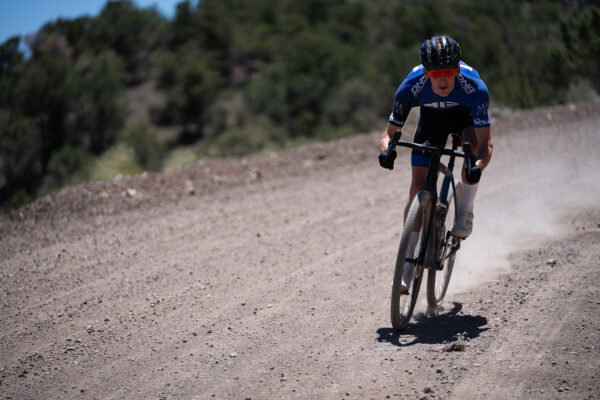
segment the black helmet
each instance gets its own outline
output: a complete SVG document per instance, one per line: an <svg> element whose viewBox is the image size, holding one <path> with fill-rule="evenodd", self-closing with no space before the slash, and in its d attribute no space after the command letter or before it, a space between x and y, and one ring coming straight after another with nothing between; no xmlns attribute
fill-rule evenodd
<svg viewBox="0 0 600 400"><path fill-rule="evenodd" d="M434 36L424 41L420 49L420 60L424 68L430 70L435 69L454 68L458 66L461 58L461 52L459 44L452 38L446 35L441 36Z"/></svg>

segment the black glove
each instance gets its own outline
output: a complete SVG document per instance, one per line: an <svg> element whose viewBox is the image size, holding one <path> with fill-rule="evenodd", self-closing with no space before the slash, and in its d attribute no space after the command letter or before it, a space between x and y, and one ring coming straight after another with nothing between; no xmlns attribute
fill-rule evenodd
<svg viewBox="0 0 600 400"><path fill-rule="evenodd" d="M477 183L480 181L481 175L482 172L480 167L474 164L476 163L472 162L472 165L469 174L469 170L467 168L466 174L466 178L468 183L473 184Z"/></svg>
<svg viewBox="0 0 600 400"><path fill-rule="evenodd" d="M379 162L381 167L388 169L393 170L394 166L394 160L396 159L397 155L396 151L394 150L389 150L390 152L388 155L387 151L382 151L379 156Z"/></svg>

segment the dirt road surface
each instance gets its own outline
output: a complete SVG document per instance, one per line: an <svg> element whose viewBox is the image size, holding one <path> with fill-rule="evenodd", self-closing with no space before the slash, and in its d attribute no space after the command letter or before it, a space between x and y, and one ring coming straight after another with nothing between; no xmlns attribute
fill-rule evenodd
<svg viewBox="0 0 600 400"><path fill-rule="evenodd" d="M207 161L188 168L68 188L0 219L0 397L4 399L425 399L600 399L600 137L600 105L588 104L493 115L494 157L482 179L475 205L475 230L461 250L444 307L438 317L424 318L424 303L420 303L410 327L400 335L392 331L389 315L390 286L409 180L408 151L400 152L394 171L381 170L376 161L378 132L267 156Z"/></svg>

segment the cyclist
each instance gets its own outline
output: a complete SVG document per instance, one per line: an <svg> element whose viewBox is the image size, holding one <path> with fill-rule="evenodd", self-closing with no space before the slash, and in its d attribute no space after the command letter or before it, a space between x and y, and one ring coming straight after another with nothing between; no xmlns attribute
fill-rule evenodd
<svg viewBox="0 0 600 400"><path fill-rule="evenodd" d="M413 139L417 143L426 143L443 148L450 133L461 133L463 142L471 142L475 156L472 161L474 166L469 175L462 168L462 199L454 227L451 232L455 237L466 239L472 231L473 217L473 204L481 174L491 159L493 146L491 139L490 122L488 114L489 96L487 88L476 70L462 61L460 45L451 37L444 35L433 37L424 41L420 49L420 57L421 65L414 67L399 87L394 98L393 109L386 129L380 139L380 150L385 151L395 131L402 128L412 107L420 106L420 117ZM409 196L404 213L405 220L413 199L425 182L430 159L414 149L411 156L412 174ZM414 258L415 249L419 236L419 232L413 232L409 242L407 257ZM393 149L389 158L380 155L380 166L392 170L396 153ZM412 265L404 269L403 290L412 275Z"/></svg>

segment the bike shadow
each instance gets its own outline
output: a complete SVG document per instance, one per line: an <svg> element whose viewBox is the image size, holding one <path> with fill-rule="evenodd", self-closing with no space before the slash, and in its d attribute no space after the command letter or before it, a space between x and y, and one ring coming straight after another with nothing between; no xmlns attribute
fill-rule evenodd
<svg viewBox="0 0 600 400"><path fill-rule="evenodd" d="M426 344L439 344L457 341L461 339L472 339L477 337L490 328L481 328L487 324L487 318L479 315L457 315L462 309L462 303L454 302L452 307L449 311L440 313L436 316L430 317L420 314L415 316L416 323L411 323L403 332L397 332L392 328L381 328L377 330L378 336L377 342L388 342L396 346L403 347L421 343ZM401 342L401 337L414 336L414 340L404 343Z"/></svg>

